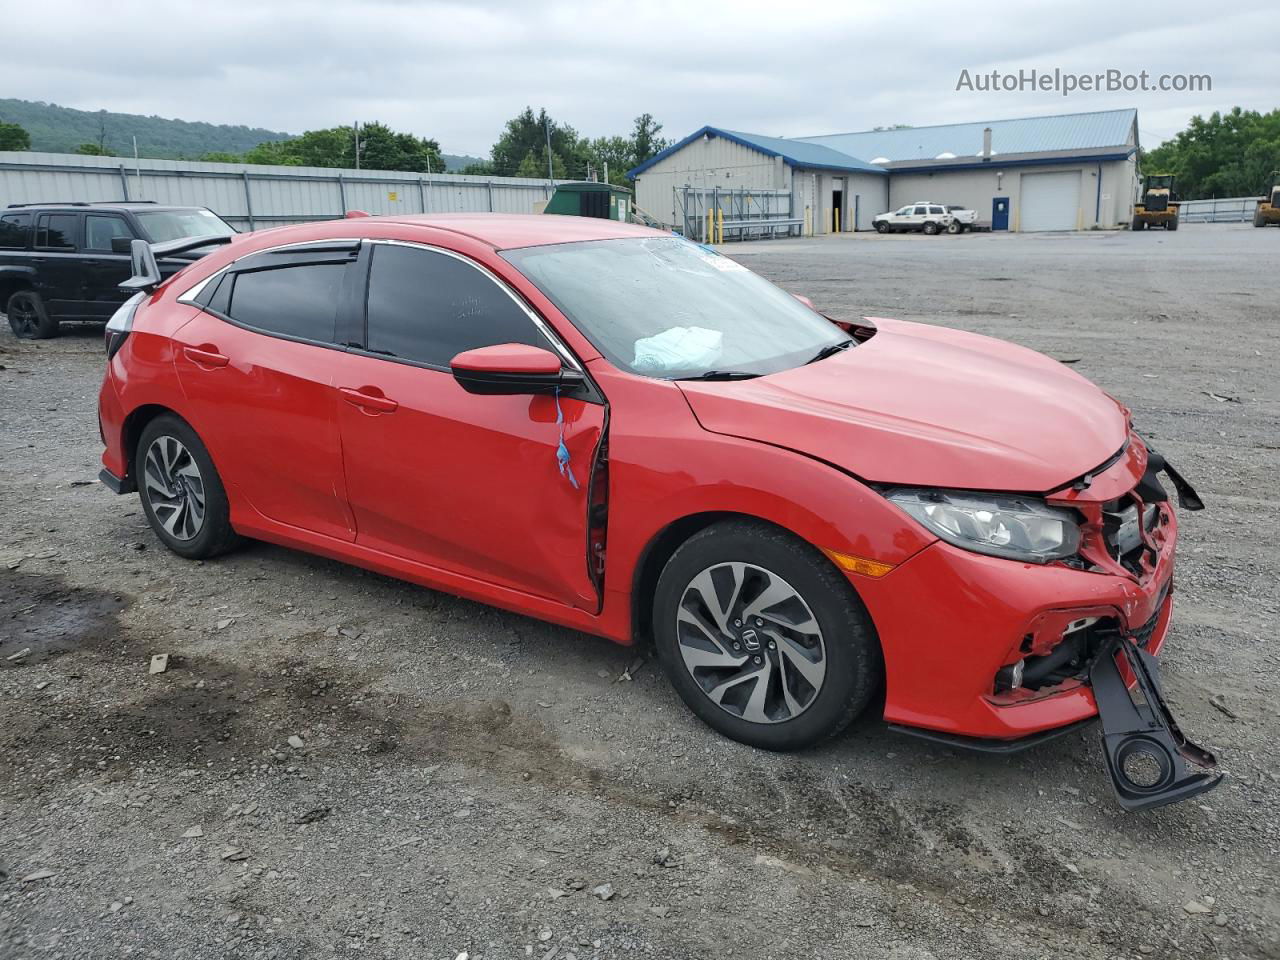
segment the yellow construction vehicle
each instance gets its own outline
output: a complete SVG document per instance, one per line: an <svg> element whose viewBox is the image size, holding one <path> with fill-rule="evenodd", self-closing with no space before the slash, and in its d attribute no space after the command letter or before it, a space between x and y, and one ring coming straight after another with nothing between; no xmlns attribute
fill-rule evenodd
<svg viewBox="0 0 1280 960"><path fill-rule="evenodd" d="M1179 199L1175 191L1174 175L1162 174L1144 177L1142 195L1139 201L1135 204L1132 225L1134 231L1144 230L1149 227L1161 226L1170 231L1177 229L1179 218Z"/></svg>
<svg viewBox="0 0 1280 960"><path fill-rule="evenodd" d="M1272 184L1269 190L1259 201L1254 214L1253 223L1255 227L1262 227L1268 225L1280 225L1280 170L1272 174Z"/></svg>

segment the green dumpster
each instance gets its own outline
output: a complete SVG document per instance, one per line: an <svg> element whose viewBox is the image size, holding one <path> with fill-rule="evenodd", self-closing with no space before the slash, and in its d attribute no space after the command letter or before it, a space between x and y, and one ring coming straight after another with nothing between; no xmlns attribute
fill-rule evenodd
<svg viewBox="0 0 1280 960"><path fill-rule="evenodd" d="M545 208L544 213L553 214L592 217L629 222L632 192L627 188L599 182L570 182L558 184L555 192Z"/></svg>

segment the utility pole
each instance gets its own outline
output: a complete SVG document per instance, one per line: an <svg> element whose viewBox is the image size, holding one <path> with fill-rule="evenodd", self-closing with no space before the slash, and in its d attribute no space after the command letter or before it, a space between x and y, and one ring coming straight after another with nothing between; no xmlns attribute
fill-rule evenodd
<svg viewBox="0 0 1280 960"><path fill-rule="evenodd" d="M355 170L360 170L360 151L359 128L359 124L357 120L353 125L355 140Z"/></svg>
<svg viewBox="0 0 1280 960"><path fill-rule="evenodd" d="M546 134L546 139L548 166L548 177L550 182L554 183L554 178L552 157L550 128L549 123L549 117L544 115L544 127Z"/></svg>
<svg viewBox="0 0 1280 960"><path fill-rule="evenodd" d="M136 135L132 137L135 165L138 187L138 197L142 200L143 193L138 148Z"/></svg>

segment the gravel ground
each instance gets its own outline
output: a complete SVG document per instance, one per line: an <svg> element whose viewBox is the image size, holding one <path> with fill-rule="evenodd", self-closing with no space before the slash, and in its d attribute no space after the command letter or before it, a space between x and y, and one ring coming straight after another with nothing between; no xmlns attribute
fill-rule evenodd
<svg viewBox="0 0 1280 960"><path fill-rule="evenodd" d="M95 483L100 446L93 412L103 364L99 329L71 331L55 342L0 341L0 958L310 958L358 954L396 958L677 958L1280 957L1280 791L1278 650L1280 425L1275 294L1280 232L1233 226L1189 226L1176 234L869 236L734 245L726 252L839 317L892 316L949 324L1018 341L1066 361L1132 406L1139 424L1197 486L1210 507L1184 519L1175 622L1163 661L1167 690L1186 731L1219 755L1231 779L1198 801L1129 816L1112 801L1095 729L1011 758L970 755L892 734L870 715L831 745L798 755L773 756L718 738L687 712L644 653L261 543L211 563L189 564L158 547L134 497L116 497ZM167 672L148 674L150 656L169 654Z"/></svg>

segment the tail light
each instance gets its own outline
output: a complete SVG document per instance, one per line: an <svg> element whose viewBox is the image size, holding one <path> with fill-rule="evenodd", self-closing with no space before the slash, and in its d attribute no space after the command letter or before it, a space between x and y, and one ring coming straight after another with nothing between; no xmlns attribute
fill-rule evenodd
<svg viewBox="0 0 1280 960"><path fill-rule="evenodd" d="M134 318L137 310L145 298L147 294L140 292L133 295L120 306L107 323L104 333L104 346L108 361L115 356L132 330Z"/></svg>

